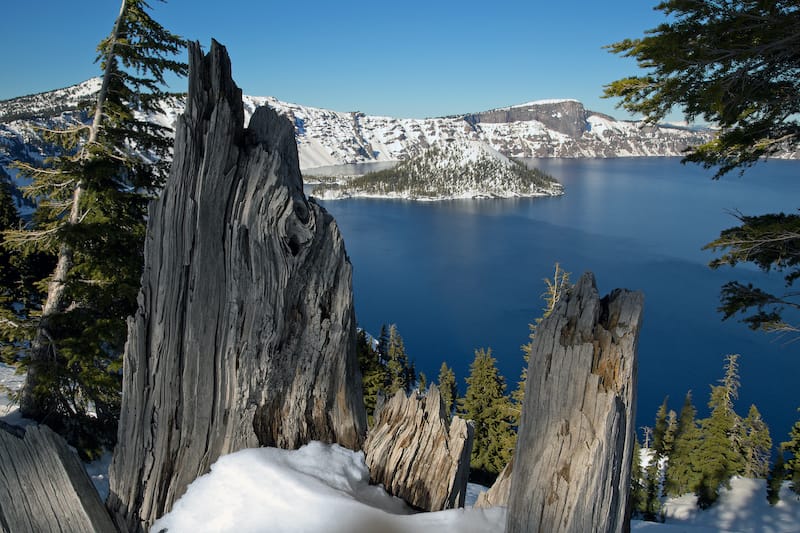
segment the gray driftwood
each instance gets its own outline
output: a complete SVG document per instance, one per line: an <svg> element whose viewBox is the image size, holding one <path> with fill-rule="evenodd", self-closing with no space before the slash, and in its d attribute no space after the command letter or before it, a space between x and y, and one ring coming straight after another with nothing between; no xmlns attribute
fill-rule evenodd
<svg viewBox="0 0 800 533"><path fill-rule="evenodd" d="M383 484L388 492L402 498L415 507L429 511L463 507L466 492L473 435L472 425L456 416L449 422L437 387L433 384L425 397L414 394L407 398L403 391L399 391L377 412L374 427L370 429L364 448L372 482Z"/></svg>
<svg viewBox="0 0 800 533"><path fill-rule="evenodd" d="M338 227L330 214L303 195L293 124L266 107L258 108L245 130L242 94L231 78L231 65L224 47L213 41L209 54L203 57L198 44L190 45L189 91L185 113L178 120L171 174L159 199L151 205L145 248L145 266L137 314L129 321L119 438L110 472L111 491L108 504L120 529L142 530L167 511L193 480L205 473L219 456L248 447L267 445L291 449L315 439L360 449L366 425L355 345L355 330L350 265Z"/></svg>
<svg viewBox="0 0 800 533"><path fill-rule="evenodd" d="M79 459L62 438L45 426L32 426L22 429L0 422L0 531L13 533L22 532L41 533L56 532L60 533L115 532L115 527Z"/></svg>
<svg viewBox="0 0 800 533"><path fill-rule="evenodd" d="M507 519L506 532L618 532L629 530L628 496L634 435L634 416L637 363L636 352L643 302L642 293L617 289L601 300L598 296L593 275L588 272L537 328L529 365L525 399L515 455Z"/></svg>

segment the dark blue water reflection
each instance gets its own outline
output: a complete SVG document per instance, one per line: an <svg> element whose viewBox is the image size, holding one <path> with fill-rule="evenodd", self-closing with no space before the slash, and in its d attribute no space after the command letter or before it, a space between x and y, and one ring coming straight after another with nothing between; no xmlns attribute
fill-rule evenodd
<svg viewBox="0 0 800 533"><path fill-rule="evenodd" d="M596 274L601 295L618 286L645 291L645 320L640 339L638 425L651 424L658 405L669 394L671 407L679 411L685 392L691 388L701 415L705 416L709 386L721 377L724 354L740 353L742 384L736 411L745 416L751 403L756 403L772 429L775 440L784 440L800 403L795 383L800 369L800 342L787 345L782 339L749 330L735 322L722 322L717 311L719 287L732 278L780 287L781 280L745 267L712 271L705 266L711 256L700 247L736 222L727 211L735 208L747 214L796 210L800 196L800 163L777 161L759 165L744 175L713 182L703 169L681 165L677 159L652 158L597 160L540 160L535 163L565 184L567 195L558 198L452 201L436 203L359 199L322 202L340 224L353 265L356 309L360 326L377 334L382 323L396 322L416 366L434 380L443 359L456 369L462 394L474 348L491 346L511 389L515 386L522 364L520 345L527 341L528 326L540 313L543 278L550 276L557 260L576 277L588 269Z"/></svg>

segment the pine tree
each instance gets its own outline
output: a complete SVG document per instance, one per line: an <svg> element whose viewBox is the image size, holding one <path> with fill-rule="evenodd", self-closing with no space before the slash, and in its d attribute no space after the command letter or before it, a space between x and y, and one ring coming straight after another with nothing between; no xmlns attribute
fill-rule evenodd
<svg viewBox="0 0 800 533"><path fill-rule="evenodd" d="M382 324L379 335L377 345L377 350L383 364L389 363L388 362L389 335L386 324Z"/></svg>
<svg viewBox="0 0 800 533"><path fill-rule="evenodd" d="M6 232L5 243L24 253L37 252L51 254L57 265L46 281L47 295L39 315L28 314L33 320L22 328L32 333L26 341L16 343L26 351L20 362L28 372L20 403L22 413L57 428L84 452L100 437L113 440L120 402L121 354L126 337L126 317L134 312L142 268L146 207L149 199L164 181L171 142L166 128L148 122L144 116L157 110L163 97L166 73L186 74L186 65L172 59L185 45L183 40L167 31L150 17L145 0L124 0L111 34L97 46L103 77L102 85L90 113L90 124L77 123L67 130L47 133L48 140L61 146L61 153L39 168L19 164L21 172L33 180L24 193L38 204L31 228Z"/></svg>
<svg viewBox="0 0 800 533"><path fill-rule="evenodd" d="M446 362L443 362L440 368L438 379L438 386L444 407L445 411L448 415L451 415L455 402L458 396L456 379L454 371L447 366Z"/></svg>
<svg viewBox="0 0 800 533"><path fill-rule="evenodd" d="M782 487L784 479L786 478L786 469L784 459L784 454L783 449L779 448L777 452L775 461L769 472L767 479L767 500L772 507L780 501L780 491Z"/></svg>
<svg viewBox="0 0 800 533"><path fill-rule="evenodd" d="M644 474L641 462L641 445L636 437L634 444L634 448L632 461L631 478L630 495L631 505L634 513L641 516L646 512L646 495Z"/></svg>
<svg viewBox="0 0 800 533"><path fill-rule="evenodd" d="M739 474L749 478L765 478L769 471L769 463L772 446L772 441L769 430L755 405L751 405L747 416L742 422L742 438L741 447L744 460L744 467Z"/></svg>
<svg viewBox="0 0 800 533"><path fill-rule="evenodd" d="M706 509L717 500L721 486L728 486L731 477L741 471L744 465L744 459L741 453L741 421L733 408L733 400L737 397L739 384L737 359L739 355L730 355L726 357L725 376L721 381L721 385L713 386L708 405L711 411L709 418L702 421L702 440L696 455L696 464L700 477L700 483L695 490L700 508Z"/></svg>
<svg viewBox="0 0 800 533"><path fill-rule="evenodd" d="M664 493L668 496L676 497L694 491L699 483L699 475L695 467L695 455L700 445L700 432L696 420L696 410L693 404L691 390L686 394L683 406L677 420L677 425L674 438L673 447L667 465L664 482Z"/></svg>
<svg viewBox="0 0 800 533"><path fill-rule="evenodd" d="M665 397L657 412L653 432L653 443L652 447L655 453L660 456L664 455L665 438L667 431L667 421L668 401L668 397Z"/></svg>
<svg viewBox="0 0 800 533"><path fill-rule="evenodd" d="M405 349L403 340L398 331L396 325L392 324L389 328L387 356L388 360L387 365L389 376L389 383L387 392L389 396L394 395L398 390L402 390L407 393L410 385L408 371L409 370L408 359Z"/></svg>
<svg viewBox="0 0 800 533"><path fill-rule="evenodd" d="M797 420L790 431L790 440L782 444L782 449L789 453L789 458L786 464L786 476L791 482L790 487L796 494L800 494L800 420Z"/></svg>
<svg viewBox="0 0 800 533"><path fill-rule="evenodd" d="M424 394L427 390L428 386L427 377L424 372L420 371L418 375L417 387L419 392Z"/></svg>
<svg viewBox="0 0 800 533"><path fill-rule="evenodd" d="M466 379L467 387L461 408L464 417L474 422L474 438L470 466L480 476L496 476L512 458L515 434L512 428L510 402L505 393L505 380L498 372L495 359L492 355L491 349L480 349L475 351L475 358L470 367L470 376Z"/></svg>
<svg viewBox="0 0 800 533"><path fill-rule="evenodd" d="M377 396L379 392L385 390L388 382L388 373L386 367L380 362L378 353L372 346L364 330L359 330L357 337L357 352L362 378L362 386L364 402L365 407L368 417L372 417L376 406Z"/></svg>
<svg viewBox="0 0 800 533"><path fill-rule="evenodd" d="M667 412L668 408L668 398L666 397L656 413L655 423L653 431L653 442L649 457L649 461L645 469L645 490L644 519L650 521L657 521L661 514L662 507L660 499L661 491L661 464L665 454L667 441L672 438L667 436L668 430Z"/></svg>

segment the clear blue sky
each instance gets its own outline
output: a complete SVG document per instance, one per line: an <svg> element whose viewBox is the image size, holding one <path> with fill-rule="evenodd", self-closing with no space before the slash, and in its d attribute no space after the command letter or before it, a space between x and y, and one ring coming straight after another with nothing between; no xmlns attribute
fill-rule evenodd
<svg viewBox="0 0 800 533"><path fill-rule="evenodd" d="M575 98L594 110L629 119L625 112L614 108L615 102L600 98L604 84L637 71L634 62L610 54L601 47L627 37L637 37L663 20L661 13L652 10L657 0L622 0L607 2L564 0L487 0L365 1L255 0L170 0L167 4L151 0L153 17L170 30L207 46L212 36L227 47L232 59L234 78L247 95L275 96L282 100L331 109L403 117L429 117L470 112L546 98ZM94 61L96 44L109 33L119 8L119 0L27 0L4 2L0 24L0 99L63 87L100 74ZM185 81L172 88L183 91Z"/></svg>

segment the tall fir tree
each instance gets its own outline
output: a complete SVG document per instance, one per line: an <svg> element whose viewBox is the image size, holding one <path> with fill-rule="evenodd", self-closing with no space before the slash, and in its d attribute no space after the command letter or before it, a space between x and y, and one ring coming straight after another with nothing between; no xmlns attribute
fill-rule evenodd
<svg viewBox="0 0 800 533"><path fill-rule="evenodd" d="M789 455L786 465L786 476L790 481L790 487L796 494L800 494L800 420L798 420L790 430L789 441L782 443L782 449L786 451Z"/></svg>
<svg viewBox="0 0 800 533"><path fill-rule="evenodd" d="M710 416L701 422L702 436L700 445L695 456L695 463L701 479L695 490L700 508L706 509L715 503L723 486L729 486L730 478L744 468L744 459L741 453L741 418L734 412L733 401L738 395L739 380L738 373L738 355L730 355L726 357L725 374L719 386L712 386L709 403Z"/></svg>
<svg viewBox="0 0 800 533"><path fill-rule="evenodd" d="M381 363L379 355L370 342L364 330L359 330L356 343L358 359L362 377L362 386L365 409L369 418L373 416L376 405L378 392L385 390L388 382L388 372L384 364Z"/></svg>
<svg viewBox="0 0 800 533"><path fill-rule="evenodd" d="M668 398L666 397L657 411L653 430L652 445L649 455L649 460L645 470L645 500L643 518L648 521L656 521L660 519L662 510L662 505L660 500L662 479L661 465L666 452L666 444L671 437L668 437Z"/></svg>
<svg viewBox="0 0 800 533"><path fill-rule="evenodd" d="M407 393L410 386L408 357L405 350L404 342L396 326L393 323L389 328L388 337L387 360L387 367L389 375L389 382L387 392L389 396L394 395L398 390L402 390Z"/></svg>
<svg viewBox="0 0 800 533"><path fill-rule="evenodd" d="M670 454L665 473L664 486L664 493L668 496L674 497L694 491L699 483L699 475L694 465L696 453L700 444L700 432L696 419L696 409L693 404L691 391L688 391L685 397L682 409L678 415L672 450Z"/></svg>
<svg viewBox="0 0 800 533"><path fill-rule="evenodd" d="M740 474L748 478L764 478L768 475L770 458L772 447L772 441L769 430L755 405L751 405L747 417L742 420L741 447L744 460L744 466Z"/></svg>
<svg viewBox="0 0 800 533"><path fill-rule="evenodd" d="M786 469L783 449L779 447L777 451L775 460L769 471L767 479L767 491L766 495L768 503L772 506L776 505L780 500L780 492L786 477Z"/></svg>
<svg viewBox="0 0 800 533"><path fill-rule="evenodd" d="M426 393L428 386L427 376L424 372L420 371L418 374L417 387L418 391L423 394Z"/></svg>
<svg viewBox="0 0 800 533"><path fill-rule="evenodd" d="M46 281L46 297L40 311L30 312L11 342L23 355L19 361L28 372L19 407L25 416L48 424L65 434L83 452L95 446L99 440L115 438L120 399L121 355L126 337L126 317L134 312L143 262L143 244L147 202L164 182L171 143L167 128L146 121L146 115L155 111L166 96L165 77L169 72L184 76L187 65L173 58L186 46L184 40L162 28L148 13L149 5L143 0L123 0L111 34L98 45L98 58L103 74L102 86L89 112L90 122L47 134L48 139L61 147L60 154L39 167L20 165L20 171L33 181L24 193L38 205L31 227L5 233L5 244L23 253L50 253L57 265ZM26 334L20 341L19 330Z"/></svg>
<svg viewBox="0 0 800 533"><path fill-rule="evenodd" d="M461 406L461 411L466 419L474 421L474 438L470 465L478 479L490 479L498 474L510 460L513 454L515 435L513 431L510 400L505 394L505 380L496 367L496 360L492 355L491 349L477 349L475 353L475 357L470 367L470 376L466 379L467 387Z"/></svg>
<svg viewBox="0 0 800 533"><path fill-rule="evenodd" d="M446 362L442 362L438 376L438 386L445 410L448 416L452 415L453 408L458 396L456 376L453 370L447 366Z"/></svg>
<svg viewBox="0 0 800 533"><path fill-rule="evenodd" d="M655 453L663 457L665 450L665 439L667 432L668 422L667 424L668 401L668 397L665 397L656 414L655 422L653 430L653 442L652 447Z"/></svg>
<svg viewBox="0 0 800 533"><path fill-rule="evenodd" d="M388 363L389 335L388 330L386 324L382 324L377 342L377 350L383 364Z"/></svg>
<svg viewBox="0 0 800 533"><path fill-rule="evenodd" d="M630 495L631 507L636 516L643 516L646 510L646 496L644 471L642 467L641 456L642 449L637 437L634 443L634 448L632 460Z"/></svg>

